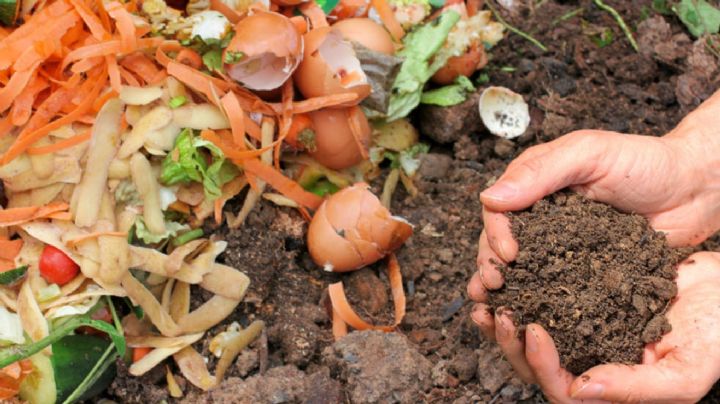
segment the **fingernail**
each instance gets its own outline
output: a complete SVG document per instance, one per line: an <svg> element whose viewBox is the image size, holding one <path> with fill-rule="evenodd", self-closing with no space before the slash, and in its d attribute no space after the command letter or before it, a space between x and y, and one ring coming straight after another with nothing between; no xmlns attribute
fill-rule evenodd
<svg viewBox="0 0 720 404"><path fill-rule="evenodd" d="M473 306L473 309L471 313L471 319L476 325L480 325L482 316L487 312L487 308L485 306L478 304L477 304Z"/></svg>
<svg viewBox="0 0 720 404"><path fill-rule="evenodd" d="M598 383L594 383L590 382L581 386L580 388L571 394L571 398L576 399L601 399L605 389L603 385Z"/></svg>
<svg viewBox="0 0 720 404"><path fill-rule="evenodd" d="M495 184L481 193L481 198L485 198L493 200L500 202L506 202L512 200L518 193L518 189L511 184L505 182L501 182Z"/></svg>
<svg viewBox="0 0 720 404"><path fill-rule="evenodd" d="M500 258L507 262L511 261L508 252L506 252L510 250L509 242L505 240L499 240L497 244L498 252L498 256L499 254Z"/></svg>
<svg viewBox="0 0 720 404"><path fill-rule="evenodd" d="M528 352L535 353L538 351L539 343L538 337L534 330L533 330L532 326L528 326L527 329L526 338L526 349ZM527 334L530 334L529 337Z"/></svg>

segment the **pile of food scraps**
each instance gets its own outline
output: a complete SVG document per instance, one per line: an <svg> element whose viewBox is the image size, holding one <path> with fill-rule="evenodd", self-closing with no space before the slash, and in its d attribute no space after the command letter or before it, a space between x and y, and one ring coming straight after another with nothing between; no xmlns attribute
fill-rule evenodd
<svg viewBox="0 0 720 404"><path fill-rule="evenodd" d="M310 222L307 245L316 264L328 271L353 271L385 258L395 306L395 322L385 326L372 325L353 312L340 282L329 286L334 336L341 339L349 329L393 331L405 314L405 300L398 260L393 254L412 233L412 224L389 213L390 198L400 181L409 193L418 193L412 179L426 150L406 116L421 104L448 106L462 103L476 85L468 78L487 63L486 51L503 38L503 29L479 1L417 2L386 1L323 3L312 1L242 2L226 0L198 1L13 0L0 2L0 170L5 200L0 215L0 399L19 399L32 403L75 402L93 397L112 381L117 359L128 362L130 375L141 376L163 364L170 396L183 396L176 375L205 392L218 385L238 354L263 331L260 319L244 327L236 323L214 336L207 332L237 310L250 284L241 270L216 262L228 244L203 230L206 221L238 229L261 199L298 211ZM363 182L379 177L381 165L392 167L379 200ZM212 370L193 344L206 339L218 360ZM200 288L213 296L191 311L190 294ZM232 213L225 204L244 195L241 209Z"/></svg>

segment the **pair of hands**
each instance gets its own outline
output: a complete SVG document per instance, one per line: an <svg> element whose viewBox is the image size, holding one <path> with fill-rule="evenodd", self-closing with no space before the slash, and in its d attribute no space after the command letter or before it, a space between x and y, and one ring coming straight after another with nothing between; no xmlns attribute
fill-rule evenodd
<svg viewBox="0 0 720 404"><path fill-rule="evenodd" d="M642 364L633 366L610 364L594 367L578 377L561 368L557 351L549 334L538 324L527 325L524 344L519 338L513 322L507 315L495 316L486 304L487 291L501 287L504 279L493 263L505 263L513 261L519 249L510 232L509 221L504 212L525 209L552 192L568 187L590 198L610 204L621 210L645 215L655 230L666 232L671 246L697 245L720 228L720 141L714 139L710 130L716 130L720 107L720 92L687 117L673 132L661 138L628 135L599 131L580 131L529 149L512 162L499 180L481 194L485 227L479 242L478 269L468 285L468 296L477 302L471 317L488 338L496 340L521 378L527 382L538 383L551 401L559 403L590 402L634 402L643 401L673 403L695 402L702 398L720 376L720 253L695 253L678 267L678 294L667 314L673 330L659 341L645 347Z"/></svg>

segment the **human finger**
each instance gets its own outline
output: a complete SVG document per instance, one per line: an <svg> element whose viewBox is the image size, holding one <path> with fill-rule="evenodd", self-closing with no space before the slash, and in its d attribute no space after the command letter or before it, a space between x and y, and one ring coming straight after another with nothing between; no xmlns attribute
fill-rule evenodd
<svg viewBox="0 0 720 404"><path fill-rule="evenodd" d="M473 307L473 311L471 313L471 319L476 324L487 339L494 342L495 340L495 323L492 311L488 305L482 303L478 303Z"/></svg>
<svg viewBox="0 0 720 404"><path fill-rule="evenodd" d="M503 213L493 211L483 206L483 218L484 228L487 235L489 244L493 251L505 262L511 262L516 258L519 248L518 243L513 239L511 228L511 223L508 217Z"/></svg>
<svg viewBox="0 0 720 404"><path fill-rule="evenodd" d="M535 150L530 158L519 158L509 165L505 173L490 187L480 194L483 205L495 211L501 212L525 209L544 197L567 186L591 182L595 176L603 175L598 168L603 155L606 143L605 137L612 132L588 130L574 132L547 144L539 151Z"/></svg>
<svg viewBox="0 0 720 404"><path fill-rule="evenodd" d="M479 269L472 276L467 286L467 294L469 298L475 302L479 303L486 302L488 297L487 290L483 284L481 278L481 274Z"/></svg>
<svg viewBox="0 0 720 404"><path fill-rule="evenodd" d="M499 308L495 314L495 336L498 343L504 353L506 358L521 379L527 383L535 383L535 377L525 357L525 347L523 342L519 338L517 329L512 319L512 311L505 308Z"/></svg>
<svg viewBox="0 0 720 404"><path fill-rule="evenodd" d="M486 231L482 231L479 241L479 248L477 262L478 270L480 274L480 278L482 283L487 289L494 290L502 287L504 281L501 273L496 266L505 262L495 253L495 251L490 247Z"/></svg>
<svg viewBox="0 0 720 404"><path fill-rule="evenodd" d="M572 384L574 377L573 375L561 367L558 352L550 335L540 326L536 324L531 324L526 327L525 342L525 352L528 363L533 372L538 383L547 397L554 403L573 403L574 401L568 395L570 385Z"/></svg>
<svg viewBox="0 0 720 404"><path fill-rule="evenodd" d="M681 362L667 357L654 365L628 365L610 364L594 367L575 380L570 389L571 396L576 399L599 399L617 402L644 402L687 403L695 402L706 394L712 386L712 383L696 383L694 375L697 369L686 370Z"/></svg>

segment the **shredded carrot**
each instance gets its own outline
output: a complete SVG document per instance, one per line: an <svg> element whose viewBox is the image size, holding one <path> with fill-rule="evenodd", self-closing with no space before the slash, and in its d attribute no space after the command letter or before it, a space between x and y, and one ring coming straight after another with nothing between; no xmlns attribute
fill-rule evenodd
<svg viewBox="0 0 720 404"><path fill-rule="evenodd" d="M304 150L304 145L300 143L298 138L300 133L308 129L312 130L312 122L307 114L293 114L292 120L288 134L285 138L285 142L294 148L298 150Z"/></svg>
<svg viewBox="0 0 720 404"><path fill-rule="evenodd" d="M108 4L107 9L108 13L116 22L116 26L121 38L123 52L126 53L132 52L138 48L135 25L131 15L118 1L113 1Z"/></svg>
<svg viewBox="0 0 720 404"><path fill-rule="evenodd" d="M316 210L324 200L315 194L305 191L299 184L285 176L278 170L266 165L255 159L249 159L241 162L242 167L248 172L255 175L273 187L279 192L302 206Z"/></svg>
<svg viewBox="0 0 720 404"><path fill-rule="evenodd" d="M140 360L148 354L149 354L152 349L153 348L147 347L136 347L134 348L133 349L132 358L133 362L137 362Z"/></svg>
<svg viewBox="0 0 720 404"><path fill-rule="evenodd" d="M332 328L333 336L336 341L340 339L348 334L348 330L347 323L344 321L334 308L332 311Z"/></svg>
<svg viewBox="0 0 720 404"><path fill-rule="evenodd" d="M50 132L73 122L90 110L100 91L104 87L107 78L107 74L101 74L96 80L91 91L84 95L82 102L70 113L63 117L56 120L29 133L24 130L19 136L17 141L10 147L3 157L2 163L5 164L24 152L40 139L45 136Z"/></svg>
<svg viewBox="0 0 720 404"><path fill-rule="evenodd" d="M14 260L19 253L23 245L23 239L16 239L14 240L0 240L0 259L10 260Z"/></svg>
<svg viewBox="0 0 720 404"><path fill-rule="evenodd" d="M312 217L308 211L307 208L300 206L297 208L304 220L309 223L312 219Z"/></svg>
<svg viewBox="0 0 720 404"><path fill-rule="evenodd" d="M377 12L383 24L393 37L395 41L400 42L405 33L401 25L397 20L393 11L386 0L371 0L371 5Z"/></svg>
<svg viewBox="0 0 720 404"><path fill-rule="evenodd" d="M119 93L121 89L122 84L122 80L116 58L113 56L105 56L105 60L108 70L108 74L110 81L111 86L115 92Z"/></svg>
<svg viewBox="0 0 720 404"><path fill-rule="evenodd" d="M0 369L0 400L4 400L11 399L17 395L20 389L20 386L25 377L32 372L34 368L28 359L24 359Z"/></svg>
<svg viewBox="0 0 720 404"><path fill-rule="evenodd" d="M232 8L230 7L221 0L210 0L210 9L217 11L224 15L232 24L236 24L241 18L240 14Z"/></svg>
<svg viewBox="0 0 720 404"><path fill-rule="evenodd" d="M0 137L4 136L10 133L11 128L12 129L14 125L12 124L11 117L7 116L8 117L0 118Z"/></svg>
<svg viewBox="0 0 720 404"><path fill-rule="evenodd" d="M322 9L315 1L309 1L300 4L299 8L300 12L304 15L309 19L313 29L330 26L327 21L327 17Z"/></svg>
<svg viewBox="0 0 720 404"><path fill-rule="evenodd" d="M202 57L198 53L193 50L189 48L184 48L176 55L176 61L183 64L187 65L195 69L201 69L203 65Z"/></svg>
<svg viewBox="0 0 720 404"><path fill-rule="evenodd" d="M89 129L82 133L60 141L50 145L30 148L26 151L30 155L39 155L53 153L77 145L86 141L90 140L92 131Z"/></svg>
<svg viewBox="0 0 720 404"><path fill-rule="evenodd" d="M110 99L118 96L118 92L111 90L112 91L108 91L93 102L92 110L95 112L98 112L106 102Z"/></svg>
<svg viewBox="0 0 720 404"><path fill-rule="evenodd" d="M57 220L68 221L72 220L72 214L69 212L53 212L55 213L50 213L45 216L44 218Z"/></svg>
<svg viewBox="0 0 720 404"><path fill-rule="evenodd" d="M251 159L259 156L266 151L271 149L276 144L274 143L267 147L253 150L246 150L240 151L236 150L234 144L225 140L221 137L211 130L202 130L200 136L204 139L211 142L224 152L226 157L232 159L236 164L241 165L244 160Z"/></svg>
<svg viewBox="0 0 720 404"><path fill-rule="evenodd" d="M245 121L246 133L256 140L261 141L261 130L259 125L252 119L251 119L249 114L245 111Z"/></svg>
<svg viewBox="0 0 720 404"><path fill-rule="evenodd" d="M73 248L77 245L83 242L88 240L97 238L101 236L127 237L127 232L111 231L101 231L99 232L95 232L83 235L66 241L66 245L71 248Z"/></svg>
<svg viewBox="0 0 720 404"><path fill-rule="evenodd" d="M71 63L75 61L92 57L105 56L124 53L123 48L123 43L119 40L109 40L109 41L93 44L74 49L65 56L61 65L63 69ZM153 38L143 38L137 40L137 47L141 49L158 47L165 40L160 37L155 37Z"/></svg>
<svg viewBox="0 0 720 404"><path fill-rule="evenodd" d="M39 64L33 69L14 73L11 77L7 85L0 90L0 113L1 113L10 108L13 102L22 92L28 84L35 73L35 70Z"/></svg>
<svg viewBox="0 0 720 404"><path fill-rule="evenodd" d="M32 113L32 107L38 94L48 87L48 81L41 77L36 77L15 100L12 107L10 115L13 125L18 126L24 125L29 119Z"/></svg>
<svg viewBox="0 0 720 404"><path fill-rule="evenodd" d="M237 147L241 150L246 150L247 148L245 142L246 139L245 134L245 115L239 104L239 102L234 92L230 91L221 99L221 103L229 122L231 126L233 141L236 147Z"/></svg>
<svg viewBox="0 0 720 404"><path fill-rule="evenodd" d="M0 227L4 227L16 225L39 219L45 218L52 214L65 211L69 208L68 204L56 202L43 206L37 206L13 208L2 210L0 210Z"/></svg>
<svg viewBox="0 0 720 404"><path fill-rule="evenodd" d="M477 14L482 7L483 5L483 0L466 0L466 5L469 18Z"/></svg>
<svg viewBox="0 0 720 404"><path fill-rule="evenodd" d="M70 0L70 2L83 20L94 37L99 40L107 39L109 34L99 17L92 11L92 9L81 0Z"/></svg>
<svg viewBox="0 0 720 404"><path fill-rule="evenodd" d="M158 76L162 72L157 68L156 64L141 52L136 52L123 58L120 64L129 71L134 73L147 83L151 83L155 82Z"/></svg>
<svg viewBox="0 0 720 404"><path fill-rule="evenodd" d="M295 114L306 113L329 107L338 106L350 103L358 99L358 95L355 93L342 93L340 94L335 94L311 98L293 103L292 112ZM282 112L282 104L270 104L277 115Z"/></svg>
<svg viewBox="0 0 720 404"><path fill-rule="evenodd" d="M213 92L218 96L222 96L231 88L228 83L205 74L184 64L174 61L169 61L167 68L167 73L205 96L209 101L213 102L215 97Z"/></svg>
<svg viewBox="0 0 720 404"><path fill-rule="evenodd" d="M399 264L395 255L391 253L387 259L387 273L391 288L393 299L395 320L393 324L388 326L378 326L368 323L358 316L352 308L347 300L342 282L339 282L329 285L328 289L329 295L333 310L333 331L336 339L342 337L342 324L335 325L335 314L337 314L338 320L351 326L357 330L378 330L387 332L394 331L401 322L405 315L406 309L406 300L402 283L402 277Z"/></svg>
<svg viewBox="0 0 720 404"><path fill-rule="evenodd" d="M280 170L280 156L282 143L288 134L292 123L292 114L294 90L292 77L283 84L282 91L282 108L279 121L278 143L274 150L273 161L276 169Z"/></svg>
<svg viewBox="0 0 720 404"><path fill-rule="evenodd" d="M118 67L119 72L121 77L122 77L123 81L129 85L138 87L140 86L140 82L138 80L132 73L121 67Z"/></svg>

